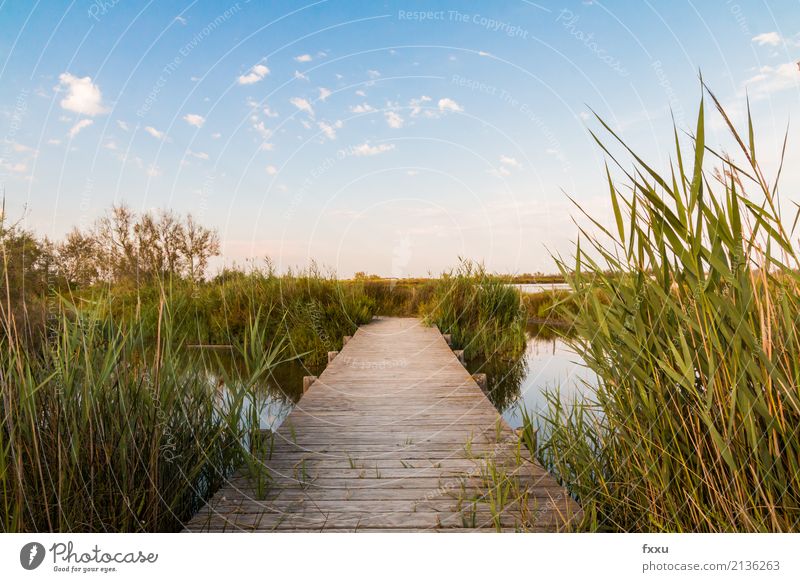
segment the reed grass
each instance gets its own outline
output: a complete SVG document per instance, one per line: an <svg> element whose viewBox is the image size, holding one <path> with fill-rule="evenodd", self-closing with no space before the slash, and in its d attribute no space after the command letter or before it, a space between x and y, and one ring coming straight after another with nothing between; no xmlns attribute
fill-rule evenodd
<svg viewBox="0 0 800 582"><path fill-rule="evenodd" d="M539 433L538 456L584 506L587 529L622 531L797 531L800 526L800 278L794 230L798 217L783 221L778 186L780 168L773 182L766 181L757 158L753 123L748 108L747 129L739 133L713 94L704 87L737 147L735 157L718 153L705 143L705 105L701 99L696 130L687 148L674 132L675 155L667 171L659 173L638 156L600 119L611 140L594 139L615 164L614 144L627 157L616 164L628 185L620 188L608 170L608 183L615 224L607 229L597 221L598 237L583 231L572 263L559 263L575 297L575 336L566 338L600 379L592 398L573 406L553 394Z"/></svg>
<svg viewBox="0 0 800 582"><path fill-rule="evenodd" d="M258 383L276 362L281 346L265 341L261 319L256 319L235 349L244 363L241 374L226 378L224 391L210 385L198 352L184 349L185 336L176 332L182 327L180 316L166 300L160 301L154 331L140 319L120 322L109 316L108 300L79 307L63 299L51 310L47 338L34 350L19 341L14 318L2 308L0 349L0 528L5 532L38 531L80 532L158 532L176 531L247 457L249 436L255 428L245 412L256 405Z"/></svg>

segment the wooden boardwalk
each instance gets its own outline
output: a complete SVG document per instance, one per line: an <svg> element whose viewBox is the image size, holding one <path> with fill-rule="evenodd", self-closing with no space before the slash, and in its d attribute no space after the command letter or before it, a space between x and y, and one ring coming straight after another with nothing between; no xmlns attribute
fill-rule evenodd
<svg viewBox="0 0 800 582"><path fill-rule="evenodd" d="M268 490L259 490L251 470L240 470L185 527L189 531L406 531L484 529L551 531L565 530L580 517L580 508L543 468L532 462L527 451L459 361L437 329L423 326L419 320L408 318L380 318L360 328L310 388L273 437L270 448L261 457L271 480Z"/></svg>

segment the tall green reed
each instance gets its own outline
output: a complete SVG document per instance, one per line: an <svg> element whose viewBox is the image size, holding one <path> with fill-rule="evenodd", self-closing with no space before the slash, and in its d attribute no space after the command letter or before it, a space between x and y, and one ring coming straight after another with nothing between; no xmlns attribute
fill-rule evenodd
<svg viewBox="0 0 800 582"><path fill-rule="evenodd" d="M245 363L241 376L227 379L225 390L210 385L198 352L184 349L186 336L180 333L182 316L164 299L160 301L153 331L140 319L118 321L109 316L107 300L79 307L62 300L52 312L47 338L36 350L23 346L15 333L15 322L3 311L0 346L0 528L4 531L109 531L113 532L176 531L220 485L233 469L247 459L249 435L259 428L244 412L257 403L258 381L277 360L281 346L271 344L257 318L237 349Z"/></svg>
<svg viewBox="0 0 800 582"><path fill-rule="evenodd" d="M578 306L571 318L579 334L567 339L600 378L591 400L572 407L553 396L539 436L539 457L583 504L589 529L643 531L796 531L800 525L800 297L800 278L794 228L782 220L778 181L782 159L774 182L767 182L757 160L753 123L748 109L746 137L742 137L713 94L705 88L739 150L736 157L718 153L706 144L704 104L701 100L696 131L687 149L674 131L675 156L666 173L659 173L638 156L601 120L602 125L633 163L618 163L611 147L595 136L598 144L624 175L629 187L619 188L608 170L608 183L615 225L608 229L595 220L598 237L583 230L573 264L559 263Z"/></svg>

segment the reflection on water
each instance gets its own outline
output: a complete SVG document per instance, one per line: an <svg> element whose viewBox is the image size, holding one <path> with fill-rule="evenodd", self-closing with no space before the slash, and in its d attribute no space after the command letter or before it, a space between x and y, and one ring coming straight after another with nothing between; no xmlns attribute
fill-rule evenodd
<svg viewBox="0 0 800 582"><path fill-rule="evenodd" d="M498 359L486 361L470 361L467 366L471 373L485 372L488 377L488 396L507 422L514 428L521 426L522 422L520 408L525 407L531 414L546 410L547 404L544 391L559 391L567 402L586 393L587 387L595 385L597 376L583 364L582 360L552 329L532 327L528 331L527 345L524 357L516 362L503 361Z"/></svg>
<svg viewBox="0 0 800 582"><path fill-rule="evenodd" d="M304 376L320 374L323 368L306 366L297 359L277 365L260 388L258 405L259 409L260 428L265 429L276 430L288 415L302 395L302 380ZM210 384L224 391L228 387L225 380L237 377L236 370L241 364L230 349L202 349L202 360L205 365ZM251 414L249 403L245 403L244 416Z"/></svg>

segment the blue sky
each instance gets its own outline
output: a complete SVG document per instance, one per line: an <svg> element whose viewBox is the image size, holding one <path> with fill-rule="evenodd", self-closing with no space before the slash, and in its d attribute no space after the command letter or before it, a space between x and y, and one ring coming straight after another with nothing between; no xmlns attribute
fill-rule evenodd
<svg viewBox="0 0 800 582"><path fill-rule="evenodd" d="M758 125L760 150L768 170L773 167L786 124L800 114L800 2L526 2L148 2L91 2L0 2L0 185L5 186L9 218L24 216L27 226L57 239L73 226L87 226L114 202L125 201L137 211L167 207L196 216L220 232L225 257L214 264L270 257L280 266L305 265L311 258L345 276L361 269L387 276L412 276L439 272L463 257L484 261L490 270L509 272L554 271L550 252L568 254L577 232L566 191L600 219L609 219L602 157L587 130L599 125L587 115L591 106L645 155L663 165L669 156L670 108L682 130L694 126L699 97L698 70L738 120L748 91ZM798 164L789 164L782 188L791 196L800 184ZM709 140L727 144L720 122L711 122ZM789 160L800 154L790 130Z"/></svg>

